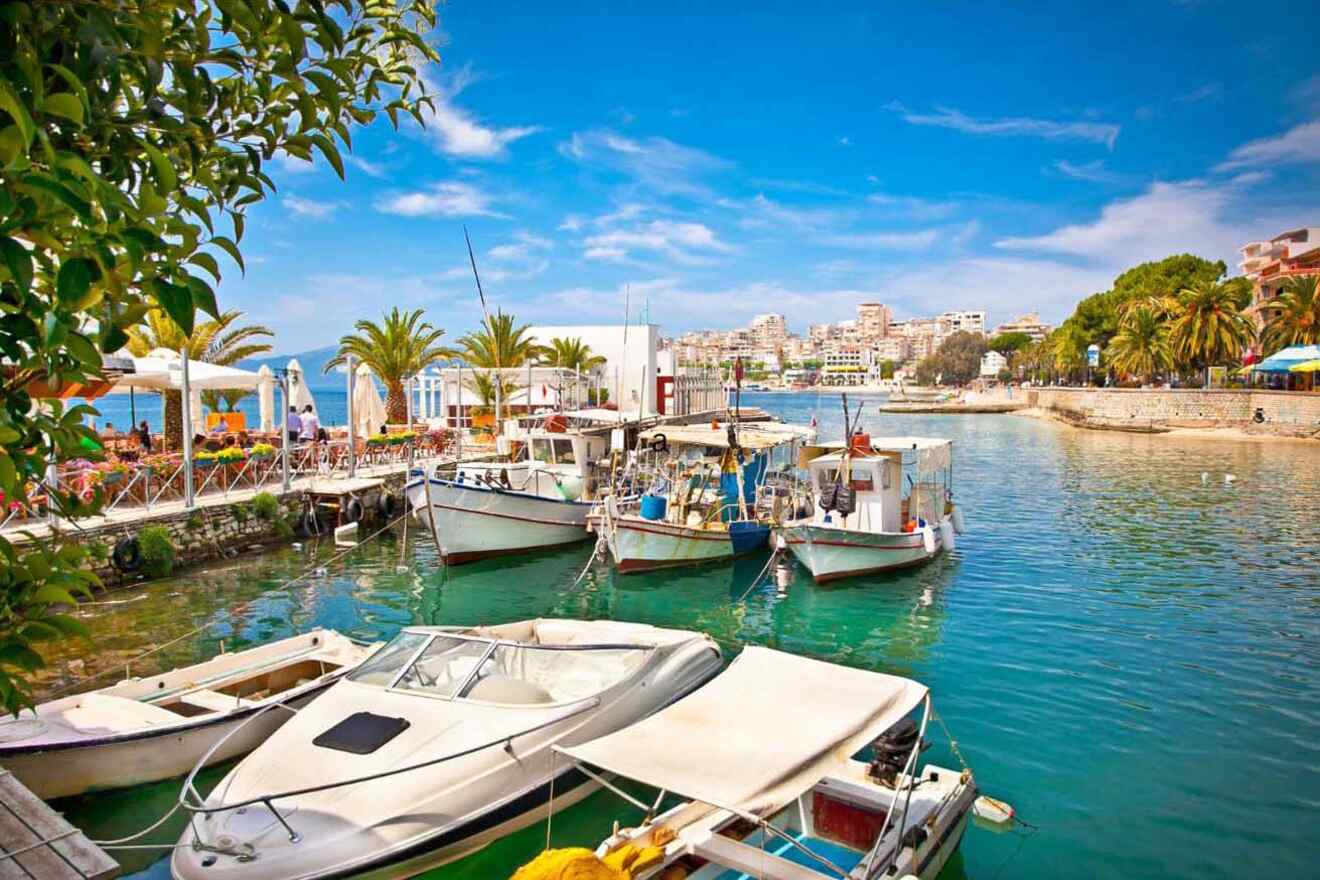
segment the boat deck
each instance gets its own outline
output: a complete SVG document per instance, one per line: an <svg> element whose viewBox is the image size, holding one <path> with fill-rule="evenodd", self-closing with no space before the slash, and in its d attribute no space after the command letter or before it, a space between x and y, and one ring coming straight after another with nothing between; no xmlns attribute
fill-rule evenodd
<svg viewBox="0 0 1320 880"><path fill-rule="evenodd" d="M59 814L20 783L8 770L0 769L0 880L102 880L119 876L121 866Z"/></svg>

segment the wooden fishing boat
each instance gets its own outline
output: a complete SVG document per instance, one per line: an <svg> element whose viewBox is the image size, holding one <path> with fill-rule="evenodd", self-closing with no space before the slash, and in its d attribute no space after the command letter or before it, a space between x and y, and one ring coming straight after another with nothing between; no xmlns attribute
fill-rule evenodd
<svg viewBox="0 0 1320 880"><path fill-rule="evenodd" d="M874 438L859 433L848 443L813 448L808 466L812 503L804 516L786 521L778 530L777 541L809 569L816 583L918 565L955 546L955 534L963 530L963 517L952 501L952 444L949 440L914 437Z"/></svg>
<svg viewBox="0 0 1320 880"><path fill-rule="evenodd" d="M280 703L297 708L309 702L363 660L376 646L360 644L334 631L321 629L242 651L221 654L207 661L146 678L130 678L105 688L44 703L0 722L0 763L38 796L48 799L160 781L187 773L216 742L270 705ZM211 756L211 764L249 753L292 715L279 708L262 714Z"/></svg>
<svg viewBox="0 0 1320 880"><path fill-rule="evenodd" d="M729 559L764 548L768 543L774 511L759 503L767 475L792 462L800 446L815 439L814 429L768 422L738 427L711 425L664 426L641 434L645 450L659 457L643 464L637 481L648 486L645 493L629 504L607 495L592 513L591 527L603 533L618 571L628 573Z"/></svg>

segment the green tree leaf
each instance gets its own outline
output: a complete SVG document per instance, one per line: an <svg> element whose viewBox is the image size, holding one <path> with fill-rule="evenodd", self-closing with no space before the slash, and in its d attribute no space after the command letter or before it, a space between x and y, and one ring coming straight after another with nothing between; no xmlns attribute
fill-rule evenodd
<svg viewBox="0 0 1320 880"><path fill-rule="evenodd" d="M191 291L187 288L161 279L156 279L151 286L154 297L165 312L183 332L185 336L192 335L194 326L195 308Z"/></svg>
<svg viewBox="0 0 1320 880"><path fill-rule="evenodd" d="M76 122L80 126L84 124L84 109L82 101L75 95L67 92L62 92L46 96L42 104L42 112L62 117Z"/></svg>
<svg viewBox="0 0 1320 880"><path fill-rule="evenodd" d="M64 261L61 265L58 273L56 286L59 299L63 302L71 304L81 301L87 294L94 272L94 264L85 258L77 257Z"/></svg>

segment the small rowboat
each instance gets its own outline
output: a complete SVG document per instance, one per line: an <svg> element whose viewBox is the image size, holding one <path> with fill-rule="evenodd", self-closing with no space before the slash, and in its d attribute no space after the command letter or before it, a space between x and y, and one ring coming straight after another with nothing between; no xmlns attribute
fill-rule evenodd
<svg viewBox="0 0 1320 880"><path fill-rule="evenodd" d="M50 701L0 723L0 763L40 798L49 799L154 782L185 774L220 739L270 704L305 705L367 657L376 646L360 644L336 632L321 629L239 652L225 653L204 662L147 678L130 678L106 688ZM277 708L263 714L211 756L212 764L251 752L292 715Z"/></svg>

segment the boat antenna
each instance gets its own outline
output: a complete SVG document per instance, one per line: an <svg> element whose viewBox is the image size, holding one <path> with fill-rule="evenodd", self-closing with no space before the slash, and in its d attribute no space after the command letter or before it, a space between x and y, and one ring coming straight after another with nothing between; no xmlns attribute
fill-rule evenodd
<svg viewBox="0 0 1320 880"><path fill-rule="evenodd" d="M623 335L622 360L621 368L623 377L616 382L616 394L619 398L616 402L617 421L621 423L623 419L623 386L626 381L628 332L630 319L630 284L625 283L625 319ZM639 406L639 421L642 414Z"/></svg>
<svg viewBox="0 0 1320 880"><path fill-rule="evenodd" d="M501 414L499 405L502 385L502 375L499 348L495 338L495 333L480 280L473 249L467 227L463 225L463 231L482 311L491 343L491 353L494 358L496 374L495 381L496 408L495 417L495 429L498 434ZM460 383L459 394L461 404L462 389ZM530 389L528 395L530 400Z"/></svg>

